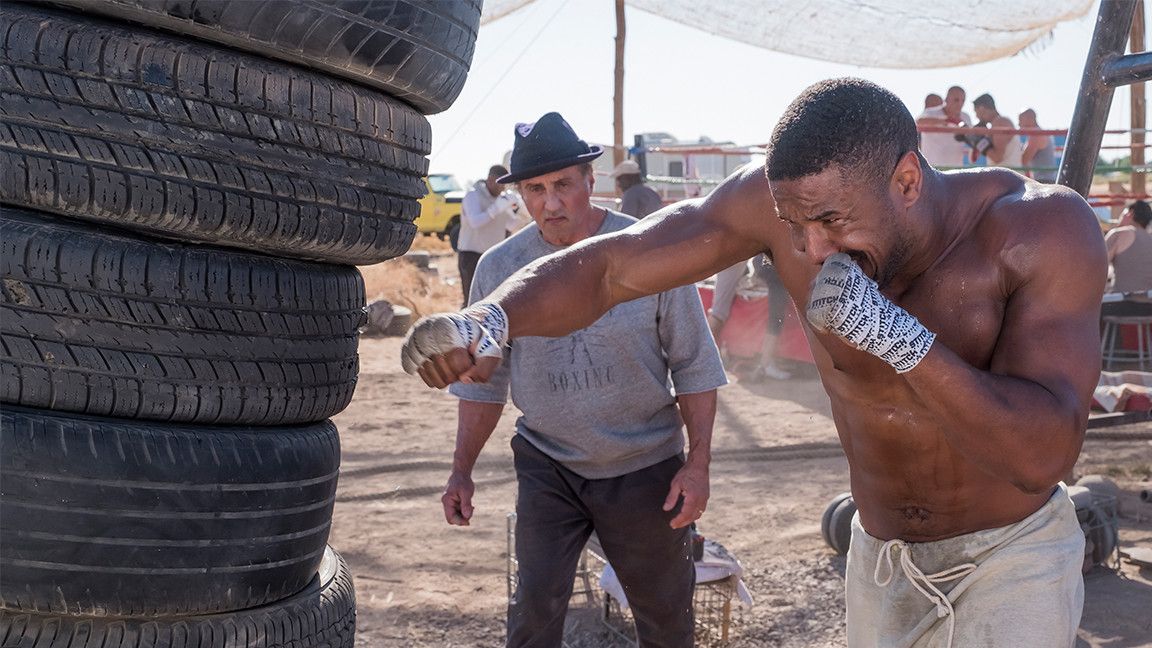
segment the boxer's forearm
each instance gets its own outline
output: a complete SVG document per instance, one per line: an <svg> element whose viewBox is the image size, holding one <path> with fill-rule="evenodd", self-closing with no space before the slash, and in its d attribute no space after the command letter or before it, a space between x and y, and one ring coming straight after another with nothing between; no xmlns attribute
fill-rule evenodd
<svg viewBox="0 0 1152 648"><path fill-rule="evenodd" d="M944 435L952 447L991 475L1011 482L1023 492L1040 493L1049 489L1068 473L1076 461L1083 438L1087 414L1072 386L1048 387L1031 380L996 374L974 368L941 343L937 343L917 367L904 375L921 400L944 422Z"/></svg>
<svg viewBox="0 0 1152 648"><path fill-rule="evenodd" d="M485 300L499 303L508 315L509 325L509 338L528 336L559 337L589 326L615 304L608 280L611 265L609 249L602 245L596 247L574 246L558 254L542 258L516 272L491 293Z"/></svg>

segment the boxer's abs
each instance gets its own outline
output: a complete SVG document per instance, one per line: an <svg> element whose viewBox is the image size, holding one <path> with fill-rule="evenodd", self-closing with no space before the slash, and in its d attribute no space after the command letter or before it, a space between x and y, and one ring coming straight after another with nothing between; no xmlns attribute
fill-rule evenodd
<svg viewBox="0 0 1152 648"><path fill-rule="evenodd" d="M897 538L917 542L932 541L1015 523L1036 511L1049 499L1051 493L1026 494L1005 480L993 477L953 450L939 427L912 412L891 409L881 412L845 412L839 407L837 421L851 468L852 490L864 528L872 535L885 540Z"/></svg>

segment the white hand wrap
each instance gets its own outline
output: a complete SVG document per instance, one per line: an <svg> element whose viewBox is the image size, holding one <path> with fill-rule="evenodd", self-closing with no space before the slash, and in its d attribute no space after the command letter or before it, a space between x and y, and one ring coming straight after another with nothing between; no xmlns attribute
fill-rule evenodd
<svg viewBox="0 0 1152 648"><path fill-rule="evenodd" d="M502 307L494 303L480 302L459 313L439 313L421 319L411 330L403 343L401 360L404 371L414 375L423 363L435 355L443 354L458 348L467 349L475 358L486 357L502 358L504 345L507 341L508 319Z"/></svg>
<svg viewBox="0 0 1152 648"><path fill-rule="evenodd" d="M930 350L936 336L922 325L916 318L881 294L875 281L867 277L848 255L839 253L827 258L815 281L807 308L807 319L817 330L833 332L855 347L878 357L894 367L898 373L904 373L914 368Z"/></svg>

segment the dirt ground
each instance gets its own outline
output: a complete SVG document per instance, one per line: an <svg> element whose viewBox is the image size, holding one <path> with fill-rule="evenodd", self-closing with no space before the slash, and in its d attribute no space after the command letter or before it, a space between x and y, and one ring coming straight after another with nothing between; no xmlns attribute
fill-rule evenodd
<svg viewBox="0 0 1152 648"><path fill-rule="evenodd" d="M341 433L343 464L330 544L345 556L355 577L358 603L358 648L502 646L506 597L507 515L514 507L515 485L508 443L517 411L510 405L475 469L476 511L471 528L448 527L438 500L449 471L455 433L455 399L445 392L432 390L400 371L398 338L362 339L360 382L352 405L335 419ZM793 380L763 384L734 383L720 391L714 443L711 501L700 532L722 543L741 561L755 605L737 612L732 647L831 647L844 645L842 578L845 563L820 538L820 518L829 499L848 489L847 464L838 444L825 395L813 371L802 366ZM1118 571L1098 567L1086 575L1086 602L1078 646L1118 648L1152 646L1152 571L1124 563ZM1085 445L1076 474L1107 473L1121 486L1121 547L1152 546L1152 503L1139 502L1139 490L1152 487L1152 442L1145 440L1108 441L1090 438ZM438 260L442 267L454 263L450 257Z"/></svg>

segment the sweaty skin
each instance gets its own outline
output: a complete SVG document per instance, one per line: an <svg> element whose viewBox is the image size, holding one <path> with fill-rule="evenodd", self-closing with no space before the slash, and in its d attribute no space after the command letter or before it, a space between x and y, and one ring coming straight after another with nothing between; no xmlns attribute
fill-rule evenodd
<svg viewBox="0 0 1152 648"><path fill-rule="evenodd" d="M1035 183L1002 169L945 173L923 166L912 151L901 157L889 181L858 182L837 166L801 179L769 183L762 168L744 168L706 198L672 205L628 230L583 242L525 268L492 293L509 314L511 336L564 334L590 324L614 304L701 279L761 251L770 254L792 299L803 308L823 260L837 252L847 252L890 298L938 335L932 349L913 370L900 375L882 361L804 323L850 467L852 489L865 530L883 540L932 541L1017 522L1044 505L1057 482L1071 470L1081 447L1091 395L1099 374L1098 316L1108 260L1093 212L1080 197L1066 188ZM484 380L492 364L481 363L449 379ZM460 350L447 354L460 363Z"/></svg>

